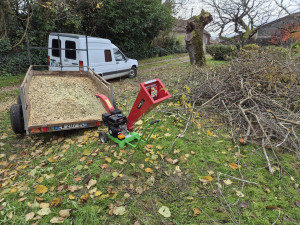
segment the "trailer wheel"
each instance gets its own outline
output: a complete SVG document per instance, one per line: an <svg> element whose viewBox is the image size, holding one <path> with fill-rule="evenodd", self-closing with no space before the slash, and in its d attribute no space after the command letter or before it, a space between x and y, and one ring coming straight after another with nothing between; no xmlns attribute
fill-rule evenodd
<svg viewBox="0 0 300 225"><path fill-rule="evenodd" d="M12 128L14 132L14 133L19 134L23 134L25 133L24 126L24 120L22 110L22 106L19 104L15 104L11 106L10 111L10 116Z"/></svg>
<svg viewBox="0 0 300 225"><path fill-rule="evenodd" d="M137 68L133 66L130 70L128 77L131 78L133 78L137 76Z"/></svg>
<svg viewBox="0 0 300 225"><path fill-rule="evenodd" d="M104 131L100 131L99 136L100 141L103 143L107 143L109 140L108 136Z"/></svg>
<svg viewBox="0 0 300 225"><path fill-rule="evenodd" d="M21 104L20 105L22 104L21 101L20 95L18 95L17 100L17 104Z"/></svg>

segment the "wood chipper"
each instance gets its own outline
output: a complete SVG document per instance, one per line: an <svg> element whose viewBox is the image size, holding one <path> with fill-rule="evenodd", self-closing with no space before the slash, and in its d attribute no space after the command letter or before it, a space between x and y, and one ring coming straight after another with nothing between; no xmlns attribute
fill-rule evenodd
<svg viewBox="0 0 300 225"><path fill-rule="evenodd" d="M158 124L159 120L155 120L149 123L145 128L141 136L137 132L133 132L134 123L148 113L159 104L163 101L171 97L171 96L162 83L159 79L154 79L140 84L140 91L127 118L119 109L115 109L109 99L105 95L101 94L94 95L101 100L105 107L108 113L102 114L102 118L103 122L108 128L108 133L101 131L99 134L100 141L105 144L110 139L119 145L120 148L124 147L126 143L127 144L135 148L139 145L140 142L147 142L155 130ZM149 127L154 125L147 138L143 139L144 136ZM137 140L137 142L135 145L130 142Z"/></svg>

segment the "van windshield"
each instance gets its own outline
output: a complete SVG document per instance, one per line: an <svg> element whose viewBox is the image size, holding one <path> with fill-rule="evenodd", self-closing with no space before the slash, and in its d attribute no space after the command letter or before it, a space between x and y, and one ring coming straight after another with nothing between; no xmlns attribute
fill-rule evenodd
<svg viewBox="0 0 300 225"><path fill-rule="evenodd" d="M126 58L122 52L118 49L114 48L113 50L115 59L117 61L125 61L126 59Z"/></svg>

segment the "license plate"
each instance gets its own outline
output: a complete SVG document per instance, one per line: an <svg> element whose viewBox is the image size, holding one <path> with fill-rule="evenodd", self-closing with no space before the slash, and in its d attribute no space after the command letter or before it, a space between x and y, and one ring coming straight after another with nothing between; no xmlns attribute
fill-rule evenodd
<svg viewBox="0 0 300 225"><path fill-rule="evenodd" d="M82 123L84 124L68 124L60 126L55 126L54 129L57 130L66 130L80 128L84 128L88 126L87 123Z"/></svg>

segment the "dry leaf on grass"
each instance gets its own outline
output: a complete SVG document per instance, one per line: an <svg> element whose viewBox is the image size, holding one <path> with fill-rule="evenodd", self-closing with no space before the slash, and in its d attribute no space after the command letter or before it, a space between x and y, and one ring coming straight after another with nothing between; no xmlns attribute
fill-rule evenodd
<svg viewBox="0 0 300 225"><path fill-rule="evenodd" d="M119 206L121 207L117 207L113 209L113 214L118 215L124 215L126 211L126 210L124 206Z"/></svg>
<svg viewBox="0 0 300 225"><path fill-rule="evenodd" d="M97 181L92 179L88 182L87 187L89 189L93 186L97 184Z"/></svg>
<svg viewBox="0 0 300 225"><path fill-rule="evenodd" d="M50 221L50 223L54 224L63 223L64 219L65 218L59 217L53 217Z"/></svg>
<svg viewBox="0 0 300 225"><path fill-rule="evenodd" d="M50 207L55 207L61 204L61 198L56 198L52 200L50 204Z"/></svg>
<svg viewBox="0 0 300 225"><path fill-rule="evenodd" d="M48 188L46 186L42 185L37 185L37 187L35 189L35 193L38 194L42 194L47 192L48 190Z"/></svg>
<svg viewBox="0 0 300 225"><path fill-rule="evenodd" d="M25 221L29 221L29 220L33 219L33 218L35 214L34 212L31 212L25 215Z"/></svg>
<svg viewBox="0 0 300 225"><path fill-rule="evenodd" d="M202 213L201 212L198 208L197 208L193 208L193 215L196 216Z"/></svg>
<svg viewBox="0 0 300 225"><path fill-rule="evenodd" d="M151 168L147 168L146 167L145 172L150 173L152 173L153 172Z"/></svg>
<svg viewBox="0 0 300 225"><path fill-rule="evenodd" d="M66 209L64 210L60 210L59 213L60 217L66 218L70 217L72 209Z"/></svg>
<svg viewBox="0 0 300 225"><path fill-rule="evenodd" d="M223 181L224 183L224 184L228 185L232 184L232 181L229 179Z"/></svg>
<svg viewBox="0 0 300 225"><path fill-rule="evenodd" d="M164 206L161 206L158 212L162 215L167 218L171 216L171 213L168 207Z"/></svg>
<svg viewBox="0 0 300 225"><path fill-rule="evenodd" d="M49 215L51 212L50 208L43 208L36 213L41 216Z"/></svg>
<svg viewBox="0 0 300 225"><path fill-rule="evenodd" d="M234 163L232 163L228 166L231 168L235 170L239 168L241 168L241 166Z"/></svg>

